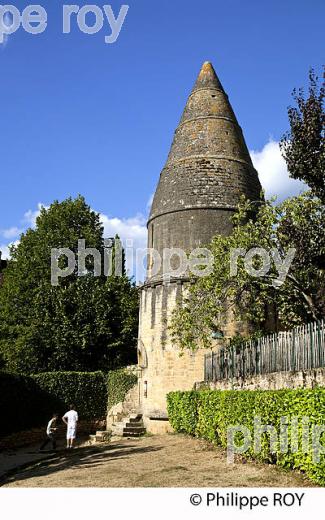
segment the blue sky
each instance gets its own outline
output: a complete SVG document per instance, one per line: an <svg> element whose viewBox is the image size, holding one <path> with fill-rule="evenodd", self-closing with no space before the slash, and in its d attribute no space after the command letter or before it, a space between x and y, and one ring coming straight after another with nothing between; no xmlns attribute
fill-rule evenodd
<svg viewBox="0 0 325 520"><path fill-rule="evenodd" d="M105 44L104 36L110 33L108 22L96 36L81 33L73 18L71 34L62 34L62 5L69 2L43 0L41 4L48 12L48 27L42 35L30 35L21 29L9 37L5 45L0 45L1 75L0 89L1 105L0 249L18 238L19 231L32 223L39 204L49 205L53 200L83 194L92 207L103 214L107 233L117 230L143 243L145 239L145 218L148 201L154 190L169 149L173 133L200 67L205 60L212 61L233 105L257 167L261 170L262 181L269 191L277 191L283 196L300 188L287 182L284 166L278 153L277 142L288 126L286 110L293 87L305 84L310 65L320 71L324 56L324 32L325 4L323 0L258 0L202 0L198 2L190 0L160 1L128 0L129 10L116 44ZM29 3L13 0L13 4L21 10ZM117 16L122 3L110 2ZM78 2L82 6L89 2Z"/></svg>

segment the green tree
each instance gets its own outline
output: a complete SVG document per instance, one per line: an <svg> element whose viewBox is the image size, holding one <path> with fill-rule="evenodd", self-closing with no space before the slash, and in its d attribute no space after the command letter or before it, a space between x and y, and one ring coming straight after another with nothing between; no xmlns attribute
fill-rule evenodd
<svg viewBox="0 0 325 520"><path fill-rule="evenodd" d="M313 70L311 70L309 76L309 89L308 96L305 100L303 89L293 90L293 97L297 106L288 108L288 115L290 126L290 131L285 134L281 140L280 147L291 177L302 180L308 185L315 195L319 197L325 204L325 116L324 107L325 85L325 73L324 73L322 85L318 87L318 79Z"/></svg>
<svg viewBox="0 0 325 520"><path fill-rule="evenodd" d="M322 319L325 315L325 278L324 274L325 262L325 206L309 192L289 199L278 205L274 205L271 201L262 202L252 212L252 204L248 201L243 200L234 219L234 228L231 236L216 236L210 246L213 257L213 270L208 276L198 277L195 284L190 285L188 297L176 309L172 319L171 332L181 348L211 347L211 332L224 327L225 316L231 311L237 320L243 320L251 324L255 331L268 332L267 324L271 309L275 311L282 325L288 327L312 320ZM243 256L237 258L237 272L231 271L231 261L236 251L242 250L243 254L255 248L263 248L271 257L271 251L277 251L278 259L282 261L291 254L289 249L294 249L295 253L289 270L280 276L275 264L271 262L269 271L260 276L256 276L248 271ZM253 267L257 269L261 268L261 257L253 256Z"/></svg>
<svg viewBox="0 0 325 520"><path fill-rule="evenodd" d="M43 208L34 228L22 235L19 245L11 249L11 256L0 292L0 353L6 364L7 369L25 373L53 370L76 370L93 371L98 369L107 370L134 362L136 358L136 342L138 314L138 290L126 276L124 266L122 276L94 276L94 266L91 257L86 258L86 270L78 277L78 262L69 277L60 278L57 287L51 283L51 252L53 248L70 248L78 259L78 240L84 239L87 248L95 248L104 259L103 229L98 214L90 209L82 196L74 200L70 198L60 203L56 201L47 209ZM65 268L65 256L59 258L60 268Z"/></svg>

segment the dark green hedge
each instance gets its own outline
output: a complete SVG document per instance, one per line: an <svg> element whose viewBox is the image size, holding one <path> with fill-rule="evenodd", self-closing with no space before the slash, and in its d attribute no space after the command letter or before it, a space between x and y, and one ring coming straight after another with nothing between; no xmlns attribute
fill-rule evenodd
<svg viewBox="0 0 325 520"><path fill-rule="evenodd" d="M288 417L290 423L292 417L297 417L299 426L299 451L295 453L290 451L290 426L289 430L289 451L281 454L279 444L275 453L271 453L269 439L269 435L262 434L261 452L257 455L251 447L246 455L268 462L272 462L283 467L301 469L314 481L325 486L325 456L320 454L320 462L315 462L310 442L308 452L304 453L301 447L302 431L302 417L309 417L310 424L309 433L311 438L312 425L325 425L325 388L317 388L315 389L301 389L293 390L287 389L275 391L214 391L208 390L184 392L171 392L167 397L169 419L175 431L186 433L209 440L225 448L227 447L227 429L231 426L242 425L246 426L254 438L254 417L259 416L263 425L274 425L279 438L281 417ZM322 444L325 445L323 434ZM238 437L236 442L240 442Z"/></svg>
<svg viewBox="0 0 325 520"><path fill-rule="evenodd" d="M112 371L108 373L108 379L107 383L108 389L108 407L109 409L116 404L123 401L127 393L137 382L137 375L133 373L126 369L117 369L119 370Z"/></svg>
<svg viewBox="0 0 325 520"><path fill-rule="evenodd" d="M39 388L57 401L60 412L66 409L70 403L74 403L79 415L83 419L100 419L106 417L107 403L107 375L99 371L97 372L57 372L43 373L32 376Z"/></svg>
<svg viewBox="0 0 325 520"><path fill-rule="evenodd" d="M107 376L101 372L88 373L78 372L61 372L45 373L32 376L22 376L0 372L0 436L43 425L47 422L54 410L61 414L66 411L70 403L74 403L81 419L100 419L106 417L107 399Z"/></svg>
<svg viewBox="0 0 325 520"><path fill-rule="evenodd" d="M53 412L64 413L71 402L75 405L81 419L101 419L106 417L107 405L110 407L124 400L126 394L137 382L137 376L126 369L121 369L105 374L101 372L55 372L43 373L31 376L21 376L0 371L0 437L19 431L45 425Z"/></svg>
<svg viewBox="0 0 325 520"><path fill-rule="evenodd" d="M52 411L56 407L56 403L40 389L34 380L30 377L21 376L0 372L0 436L4 436L24 429L28 429L35 426L39 426L47 420Z"/></svg>

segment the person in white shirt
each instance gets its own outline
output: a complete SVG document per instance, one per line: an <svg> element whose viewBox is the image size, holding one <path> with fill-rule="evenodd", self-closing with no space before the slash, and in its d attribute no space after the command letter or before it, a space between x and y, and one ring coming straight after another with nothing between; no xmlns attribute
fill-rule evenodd
<svg viewBox="0 0 325 520"><path fill-rule="evenodd" d="M39 451L43 451L47 444L51 442L52 444L52 449L56 451L56 443L55 434L57 430L56 423L58 418L58 414L54 412L51 419L48 423L46 431L47 438L46 439L41 446L39 450Z"/></svg>
<svg viewBox="0 0 325 520"><path fill-rule="evenodd" d="M70 410L67 412L65 414L62 418L63 422L67 425L67 448L73 448L73 445L76 438L77 425L78 419L78 413L74 410L75 407L72 403L70 406Z"/></svg>

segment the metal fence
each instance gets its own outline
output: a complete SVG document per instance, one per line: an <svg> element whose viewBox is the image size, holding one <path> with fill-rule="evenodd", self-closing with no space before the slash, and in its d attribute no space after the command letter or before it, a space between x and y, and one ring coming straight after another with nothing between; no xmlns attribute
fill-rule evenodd
<svg viewBox="0 0 325 520"><path fill-rule="evenodd" d="M205 381L214 381L239 377L244 378L255 375L284 371L297 371L325 367L325 320L319 322L315 322L294 328L290 331L273 334L253 340L247 341L237 346L225 347L221 348L217 351L205 355Z"/></svg>

